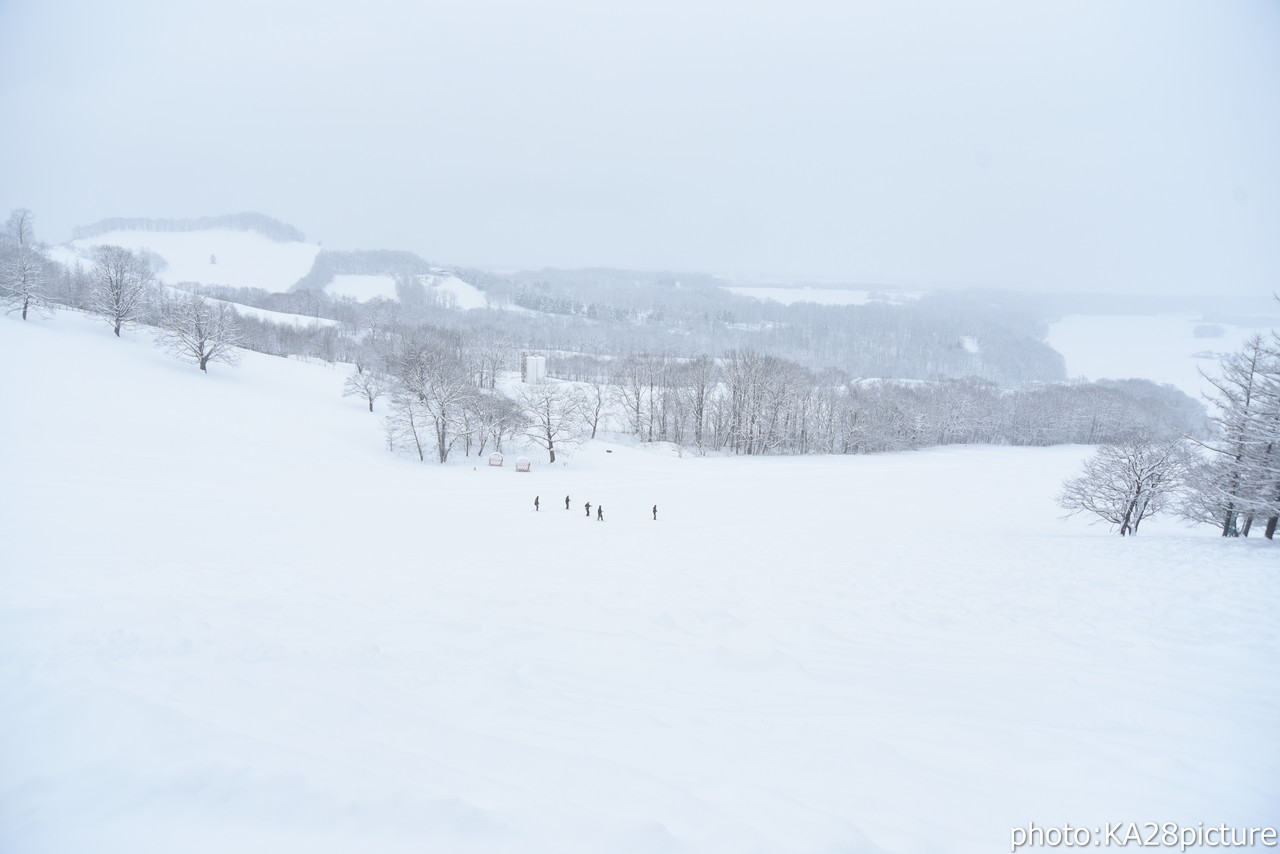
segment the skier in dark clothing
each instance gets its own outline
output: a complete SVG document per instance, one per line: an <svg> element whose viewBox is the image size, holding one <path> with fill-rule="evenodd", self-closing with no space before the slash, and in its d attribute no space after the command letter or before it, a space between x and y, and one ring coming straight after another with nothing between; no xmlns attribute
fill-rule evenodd
<svg viewBox="0 0 1280 854"><path fill-rule="evenodd" d="M590 502L585 503L586 516L590 519L591 513L590 514L591 507Z"/></svg>
<svg viewBox="0 0 1280 854"><path fill-rule="evenodd" d="M534 502L535 511L539 511L539 497L535 496Z"/></svg>
<svg viewBox="0 0 1280 854"><path fill-rule="evenodd" d="M657 511L658 509L656 504L655 504L652 509L653 514L653 518L656 522L657 515Z"/></svg>
<svg viewBox="0 0 1280 854"><path fill-rule="evenodd" d="M566 510L570 509L570 498L567 494L565 500L565 508Z"/></svg>
<svg viewBox="0 0 1280 854"><path fill-rule="evenodd" d="M597 521L603 521L603 510L602 506L597 506L597 515L596 517Z"/></svg>

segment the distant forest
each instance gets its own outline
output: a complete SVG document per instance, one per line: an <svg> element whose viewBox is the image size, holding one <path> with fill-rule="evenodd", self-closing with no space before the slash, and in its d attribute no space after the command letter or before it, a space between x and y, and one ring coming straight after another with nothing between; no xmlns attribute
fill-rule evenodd
<svg viewBox="0 0 1280 854"><path fill-rule="evenodd" d="M256 232L276 242L305 242L305 235L296 228L264 214L252 212L207 217L158 219L148 218L108 218L86 226L75 227L72 232L73 240L93 238L113 231L132 230L156 232L187 232L211 229L224 229Z"/></svg>
<svg viewBox="0 0 1280 854"><path fill-rule="evenodd" d="M1175 389L1146 382L1066 383L1063 358L1043 341L1049 320L1036 297L996 292L949 292L849 306L788 305L741 296L713 276L597 269L503 273L461 268L446 271L407 251L321 252L314 269L287 292L214 286L194 287L200 297L337 322L302 326L242 314L220 332L223 343L278 356L298 356L357 366L352 378L372 410L380 396L389 399L389 441L394 445L412 434L419 456L426 456L416 425L429 416L441 462L456 448L467 454L500 444L503 436L530 435L523 425L541 418L544 431L563 430L560 441L602 429L631 433L645 442L670 442L698 453L772 454L880 452L955 443L1044 444L1110 442L1138 425L1154 433L1203 433L1206 424L1204 407ZM88 269L54 264L33 239L28 212L18 236L0 241L0 252L30 269L32 306L44 301L94 313L103 310L104 254ZM543 395L566 422L552 429L549 414L502 397L494 378L520 368L521 353L546 355L548 377L564 382L565 395ZM126 323L173 327L177 304L156 283L146 256L116 249L113 260L137 279ZM329 296L323 288L336 274L387 274L396 280L399 299L354 300ZM489 307L460 312L432 276L454 275L484 293ZM226 226L232 222L255 230L270 217L246 216L146 222L166 230ZM437 411L416 409L432 395L448 391ZM141 221L107 220L94 226L104 232ZM208 309L182 303L191 318ZM278 222L277 235L297 232Z"/></svg>
<svg viewBox="0 0 1280 854"><path fill-rule="evenodd" d="M150 326L155 344L207 371L211 364L236 364L244 350L344 365L344 391L378 414L389 451L440 462L502 450L505 442L555 455L601 434L672 445L679 453L753 455L880 453L954 444L1100 444L1082 476L1067 482L1059 501L1070 512L1088 512L1135 534L1142 519L1172 505L1185 519L1219 525L1224 536L1247 536L1257 522L1270 540L1280 525L1280 340L1260 333L1222 361L1223 374L1213 379L1212 412L1174 387L1141 379L1065 382L1063 358L1044 342L1053 300L1000 292L945 292L841 306L759 301L735 293L710 276L597 269L503 274L471 269L443 270L408 252L323 252L309 274L285 293L216 286L166 287L156 276L154 258L117 246L96 246L89 266L56 263L35 236L32 212L18 208L0 233L0 306L27 321L55 306L99 316L118 337L137 325ZM398 299L332 298L323 288L337 274L383 274L395 278ZM248 217L171 221L106 220L94 227L104 232L145 222L166 230L224 226L232 220L257 230L256 214ZM485 294L487 307L461 311L439 281L454 275ZM243 306L330 320L319 324L242 312ZM546 377L525 378L526 356L545 357ZM1195 333L1208 339L1223 332L1207 316Z"/></svg>

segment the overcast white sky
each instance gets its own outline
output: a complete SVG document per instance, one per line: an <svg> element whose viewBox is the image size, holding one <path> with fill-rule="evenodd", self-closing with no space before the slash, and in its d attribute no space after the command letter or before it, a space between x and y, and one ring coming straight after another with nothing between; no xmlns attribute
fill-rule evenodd
<svg viewBox="0 0 1280 854"><path fill-rule="evenodd" d="M1043 290L1269 293L1280 288L1280 3L1275 0L1063 0L836 2L666 2L401 2L113 0L0 0L0 206L33 208L39 237L59 243L74 226L110 216L191 216L255 210L283 219L331 248L409 248L436 262L496 267L607 266L925 286L956 284Z"/></svg>

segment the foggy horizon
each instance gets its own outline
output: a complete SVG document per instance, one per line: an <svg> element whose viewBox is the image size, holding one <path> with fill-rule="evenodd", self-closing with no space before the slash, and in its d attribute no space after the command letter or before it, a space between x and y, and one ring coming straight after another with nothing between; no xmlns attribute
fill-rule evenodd
<svg viewBox="0 0 1280 854"><path fill-rule="evenodd" d="M18 131L0 137L0 206L31 208L39 240L63 242L73 227L112 217L172 218L257 211L290 223L327 248L408 249L438 263L500 269L604 268L700 272L739 280L862 283L901 288L978 287L1045 292L1267 295L1279 288L1280 254L1280 6L1270 3L1012 3L853 5L808 2L788 7L661 3L625 11L569 2L538 10L500 2L455 7L231 2L212 8L129 0L108 8L80 2L0 5L0 108Z"/></svg>

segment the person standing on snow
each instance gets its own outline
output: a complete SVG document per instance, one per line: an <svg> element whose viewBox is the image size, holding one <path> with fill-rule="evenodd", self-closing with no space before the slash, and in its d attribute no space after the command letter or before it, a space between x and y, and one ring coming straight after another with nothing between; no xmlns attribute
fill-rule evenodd
<svg viewBox="0 0 1280 854"><path fill-rule="evenodd" d="M535 512L539 510L539 497L536 495L533 503L535 508Z"/></svg>
<svg viewBox="0 0 1280 854"><path fill-rule="evenodd" d="M590 518L591 514L590 512L591 508L590 502L586 502L585 506L586 514L587 518Z"/></svg>
<svg viewBox="0 0 1280 854"><path fill-rule="evenodd" d="M657 521L656 520L657 516L657 511L658 509L656 504L655 504L652 509L653 515L653 520Z"/></svg>
<svg viewBox="0 0 1280 854"><path fill-rule="evenodd" d="M570 509L570 498L567 494L565 500L565 508L566 510Z"/></svg>
<svg viewBox="0 0 1280 854"><path fill-rule="evenodd" d="M603 521L603 510L602 505L597 507L597 515L596 517L597 521Z"/></svg>

